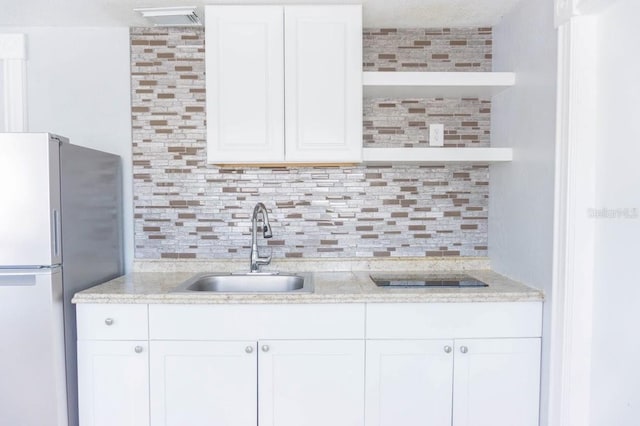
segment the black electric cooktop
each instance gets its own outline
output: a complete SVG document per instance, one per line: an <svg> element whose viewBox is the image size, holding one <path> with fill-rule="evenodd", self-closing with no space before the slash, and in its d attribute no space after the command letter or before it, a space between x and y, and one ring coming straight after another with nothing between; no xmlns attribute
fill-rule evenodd
<svg viewBox="0 0 640 426"><path fill-rule="evenodd" d="M443 287L452 288L483 287L487 287L487 284L467 275L461 274L444 274L440 275L434 274L380 274L378 275L370 275L370 277L375 284L380 287L397 288L412 288Z"/></svg>

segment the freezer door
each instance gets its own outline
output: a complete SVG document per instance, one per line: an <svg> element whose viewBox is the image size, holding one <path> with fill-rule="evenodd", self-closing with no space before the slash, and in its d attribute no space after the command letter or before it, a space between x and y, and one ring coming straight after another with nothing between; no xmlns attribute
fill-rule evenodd
<svg viewBox="0 0 640 426"><path fill-rule="evenodd" d="M61 140L47 133L0 133L0 198L2 205L0 209L0 267L17 266L54 265L61 263L60 189L59 146Z"/></svg>
<svg viewBox="0 0 640 426"><path fill-rule="evenodd" d="M62 281L60 269L52 270L0 270L0 373L0 425L37 426L67 426L67 417L62 291Z"/></svg>

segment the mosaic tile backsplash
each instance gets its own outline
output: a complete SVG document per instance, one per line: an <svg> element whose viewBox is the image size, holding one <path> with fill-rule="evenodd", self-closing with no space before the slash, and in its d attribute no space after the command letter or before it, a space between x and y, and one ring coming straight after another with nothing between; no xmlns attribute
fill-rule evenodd
<svg viewBox="0 0 640 426"><path fill-rule="evenodd" d="M438 28L416 29L365 29L363 33L363 71L429 71L433 72L492 71L492 28Z"/></svg>
<svg viewBox="0 0 640 426"><path fill-rule="evenodd" d="M204 50L203 29L131 28L134 194L136 259L222 258L237 259L248 258L250 247L250 214L257 201L267 204L273 229L273 239L259 241L260 245L268 245L276 258L452 256L487 256L487 219L489 170L487 166L374 166L278 168L220 168L206 164ZM364 120L365 147L424 146L430 121L446 123L446 146L489 146L490 101L480 99L428 99L394 100L373 99L365 103ZM434 47L444 40L467 40L466 49L485 59L471 59L470 53L461 54L472 64L490 62L490 29L441 30L365 30L365 59L377 51L381 57L394 50L390 39L402 40L429 41ZM449 62L438 63L438 67L459 67L460 59L451 52ZM402 62L398 67L413 67ZM482 48L475 46L482 39ZM386 55L381 60L392 61ZM426 58L428 66L434 62Z"/></svg>
<svg viewBox="0 0 640 426"><path fill-rule="evenodd" d="M396 147L429 147L429 124L445 124L444 147L490 147L490 129L491 101L473 98L463 99L433 99L414 99L408 100L386 99L365 99L363 105L364 114L363 131L364 147L369 148Z"/></svg>

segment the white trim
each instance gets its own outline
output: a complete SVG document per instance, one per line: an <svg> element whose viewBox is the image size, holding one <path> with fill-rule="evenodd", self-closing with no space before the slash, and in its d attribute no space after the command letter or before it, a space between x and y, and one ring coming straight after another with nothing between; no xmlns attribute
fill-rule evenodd
<svg viewBox="0 0 640 426"><path fill-rule="evenodd" d="M555 14L554 19L556 27L567 24L571 19L582 15L591 14L596 14L602 11L619 0L555 0L554 7Z"/></svg>
<svg viewBox="0 0 640 426"><path fill-rule="evenodd" d="M555 26L559 28L561 26L568 23L572 17L577 16L577 10L576 6L577 0L555 0L554 5L554 16Z"/></svg>
<svg viewBox="0 0 640 426"><path fill-rule="evenodd" d="M0 60L15 59L26 60L26 38L24 34L0 34Z"/></svg>
<svg viewBox="0 0 640 426"><path fill-rule="evenodd" d="M600 12L607 8L619 0L577 0L577 10L578 14L595 14Z"/></svg>
<svg viewBox="0 0 640 426"><path fill-rule="evenodd" d="M4 97L4 127L6 132L23 132L27 130L26 91L26 68L24 60L12 59L4 61L4 86L5 90Z"/></svg>
<svg viewBox="0 0 640 426"><path fill-rule="evenodd" d="M595 205L595 182L596 110L597 100L595 72L591 72L595 57L597 42L597 21L593 16L575 17L559 28L556 171L554 235L554 255L551 330L551 346L549 426L583 426L589 424L590 404L591 347L593 296L594 225L587 215L587 209Z"/></svg>
<svg viewBox="0 0 640 426"><path fill-rule="evenodd" d="M0 59L4 68L4 78L3 82L4 92L4 117L0 117L3 121L4 125L4 130L8 132L20 132L27 131L26 87L26 38L24 34L0 34Z"/></svg>

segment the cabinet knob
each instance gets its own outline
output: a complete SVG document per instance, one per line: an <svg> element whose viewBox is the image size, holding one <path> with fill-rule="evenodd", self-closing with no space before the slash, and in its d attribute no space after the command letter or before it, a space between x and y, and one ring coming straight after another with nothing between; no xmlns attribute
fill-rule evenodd
<svg viewBox="0 0 640 426"><path fill-rule="evenodd" d="M248 346L245 348L245 352L248 354L251 354L253 352L254 348L252 346Z"/></svg>
<svg viewBox="0 0 640 426"><path fill-rule="evenodd" d="M262 348L261 348L263 352L268 352L270 348L269 347L268 345L263 345Z"/></svg>
<svg viewBox="0 0 640 426"><path fill-rule="evenodd" d="M461 346L460 348L460 352L464 354L466 354L468 351L468 347L464 346Z"/></svg>
<svg viewBox="0 0 640 426"><path fill-rule="evenodd" d="M113 325L114 321L112 318L106 318L105 321L104 321L107 326L109 326Z"/></svg>
<svg viewBox="0 0 640 426"><path fill-rule="evenodd" d="M451 346L448 346L448 345L444 347L444 352L447 353L447 354L452 352L452 350Z"/></svg>
<svg viewBox="0 0 640 426"><path fill-rule="evenodd" d="M143 352L144 348L141 346L136 346L134 349L135 352L138 353L138 354Z"/></svg>

